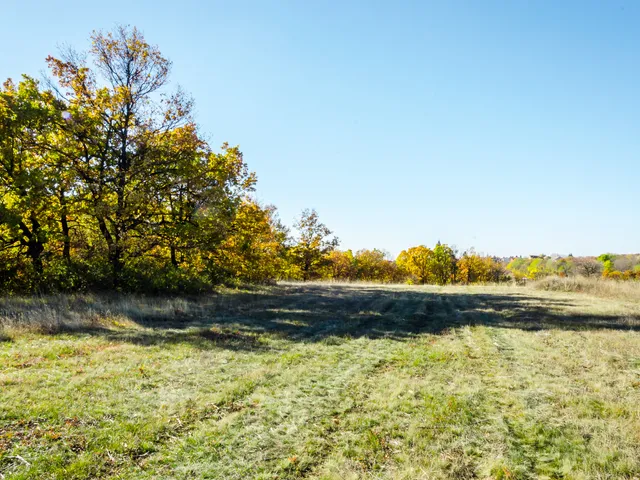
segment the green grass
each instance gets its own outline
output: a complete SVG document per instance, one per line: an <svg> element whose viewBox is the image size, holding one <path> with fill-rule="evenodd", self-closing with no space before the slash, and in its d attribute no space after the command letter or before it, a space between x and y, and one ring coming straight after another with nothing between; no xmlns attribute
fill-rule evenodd
<svg viewBox="0 0 640 480"><path fill-rule="evenodd" d="M175 299L81 296L3 299L0 309L0 478L165 478L454 479L640 479L640 302L512 287L429 287L350 285L291 284L247 291L228 291L206 297Z"/></svg>

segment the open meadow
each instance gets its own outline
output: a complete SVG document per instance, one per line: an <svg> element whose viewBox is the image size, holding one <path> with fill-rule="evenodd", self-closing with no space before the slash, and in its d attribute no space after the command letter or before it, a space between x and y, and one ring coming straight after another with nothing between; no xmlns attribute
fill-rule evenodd
<svg viewBox="0 0 640 480"><path fill-rule="evenodd" d="M106 2L2 2L0 12L0 262L0 480L295 480L640 480L640 172L638 132L640 121L640 2L240 2L113 0Z"/></svg>
<svg viewBox="0 0 640 480"><path fill-rule="evenodd" d="M640 479L640 301L631 298L603 298L577 293L537 290L527 287L459 286L435 287L330 284L282 284L277 286L223 291L208 296L171 298L84 295L3 298L0 308L0 479L142 478L283 479L444 479L496 478Z"/></svg>

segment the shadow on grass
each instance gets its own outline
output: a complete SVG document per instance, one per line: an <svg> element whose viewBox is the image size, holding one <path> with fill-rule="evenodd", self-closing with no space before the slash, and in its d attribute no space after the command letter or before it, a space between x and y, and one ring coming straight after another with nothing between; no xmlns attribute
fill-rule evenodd
<svg viewBox="0 0 640 480"><path fill-rule="evenodd" d="M224 294L182 299L181 309L159 314L145 314L143 310L137 310L128 317L142 329L75 328L68 333L101 335L110 340L145 345L188 343L199 348L222 348L242 350L260 350L268 347L264 336L296 342L318 342L333 337L357 338L362 337L404 340L422 333L439 334L453 328L468 325L481 325L528 330L556 329L573 330L611 329L640 331L640 321L637 316L591 315L569 301L537 296L516 289L506 293L430 292L422 289L336 285L304 284L274 287L258 292ZM138 301L161 305L167 300L138 299Z"/></svg>

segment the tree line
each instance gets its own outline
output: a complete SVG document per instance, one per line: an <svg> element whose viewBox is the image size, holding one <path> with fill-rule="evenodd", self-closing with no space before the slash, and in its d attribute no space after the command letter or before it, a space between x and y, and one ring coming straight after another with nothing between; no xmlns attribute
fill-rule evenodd
<svg viewBox="0 0 640 480"><path fill-rule="evenodd" d="M18 81L7 80L0 90L0 292L108 290L147 292L203 292L218 284L238 282L261 283L284 279L427 283L442 284L504 281L517 276L535 277L541 270L538 264L506 263L469 251L458 257L453 248L439 242L435 247L418 246L407 249L394 260L381 250L338 251L339 241L313 210L304 210L291 231L282 224L274 207L260 204L252 198L258 177L248 169L239 146L224 144L218 150L210 145L194 120L192 99L179 89L169 90L171 62L135 28L119 27L112 31L92 33L90 50L82 53L69 49L46 59L50 75L43 82L25 75ZM605 271L615 276L612 257Z"/></svg>
<svg viewBox="0 0 640 480"><path fill-rule="evenodd" d="M0 92L0 252L2 264L0 278L4 290L75 289L103 287L132 290L161 288L188 283L193 288L206 279L205 284L218 277L230 259L221 257L220 249L248 215L255 221L270 222L271 211L251 203L248 196L257 181L254 174L249 172L238 147L223 145L220 151L214 151L201 135L192 115L193 102L183 91L167 91L171 63L134 28L121 27L112 32L94 32L89 52L66 51L58 57L46 58L51 77L44 84L26 75L17 83L7 79Z"/></svg>
<svg viewBox="0 0 640 480"><path fill-rule="evenodd" d="M510 260L506 267L516 281L525 280L534 280L553 275L565 277L578 275L588 277L601 277L616 280L640 280L640 255L634 254L617 254L607 253L596 257L575 257L571 254L565 257L553 257L545 255L534 255L526 258L522 257L517 257Z"/></svg>

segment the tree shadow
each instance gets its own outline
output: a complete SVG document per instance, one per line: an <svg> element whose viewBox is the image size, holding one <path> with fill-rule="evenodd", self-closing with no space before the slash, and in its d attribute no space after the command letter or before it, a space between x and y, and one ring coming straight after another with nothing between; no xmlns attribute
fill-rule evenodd
<svg viewBox="0 0 640 480"><path fill-rule="evenodd" d="M180 299L180 308L176 309L169 299L137 298L146 308L134 308L126 317L140 328L116 329L98 327L70 329L66 333L100 335L111 341L148 345L187 343L201 349L220 348L239 350L257 350L272 349L264 338L281 339L293 342L319 342L331 337L360 338L390 338L402 341L423 333L440 334L456 327L480 325L527 330L560 329L565 330L589 330L604 329L640 331L640 321L636 312L628 315L609 315L588 313L583 297L545 297L520 289L511 291L498 290L494 293L475 293L471 290L436 292L419 288L310 284L276 286L258 291L187 298Z"/></svg>

